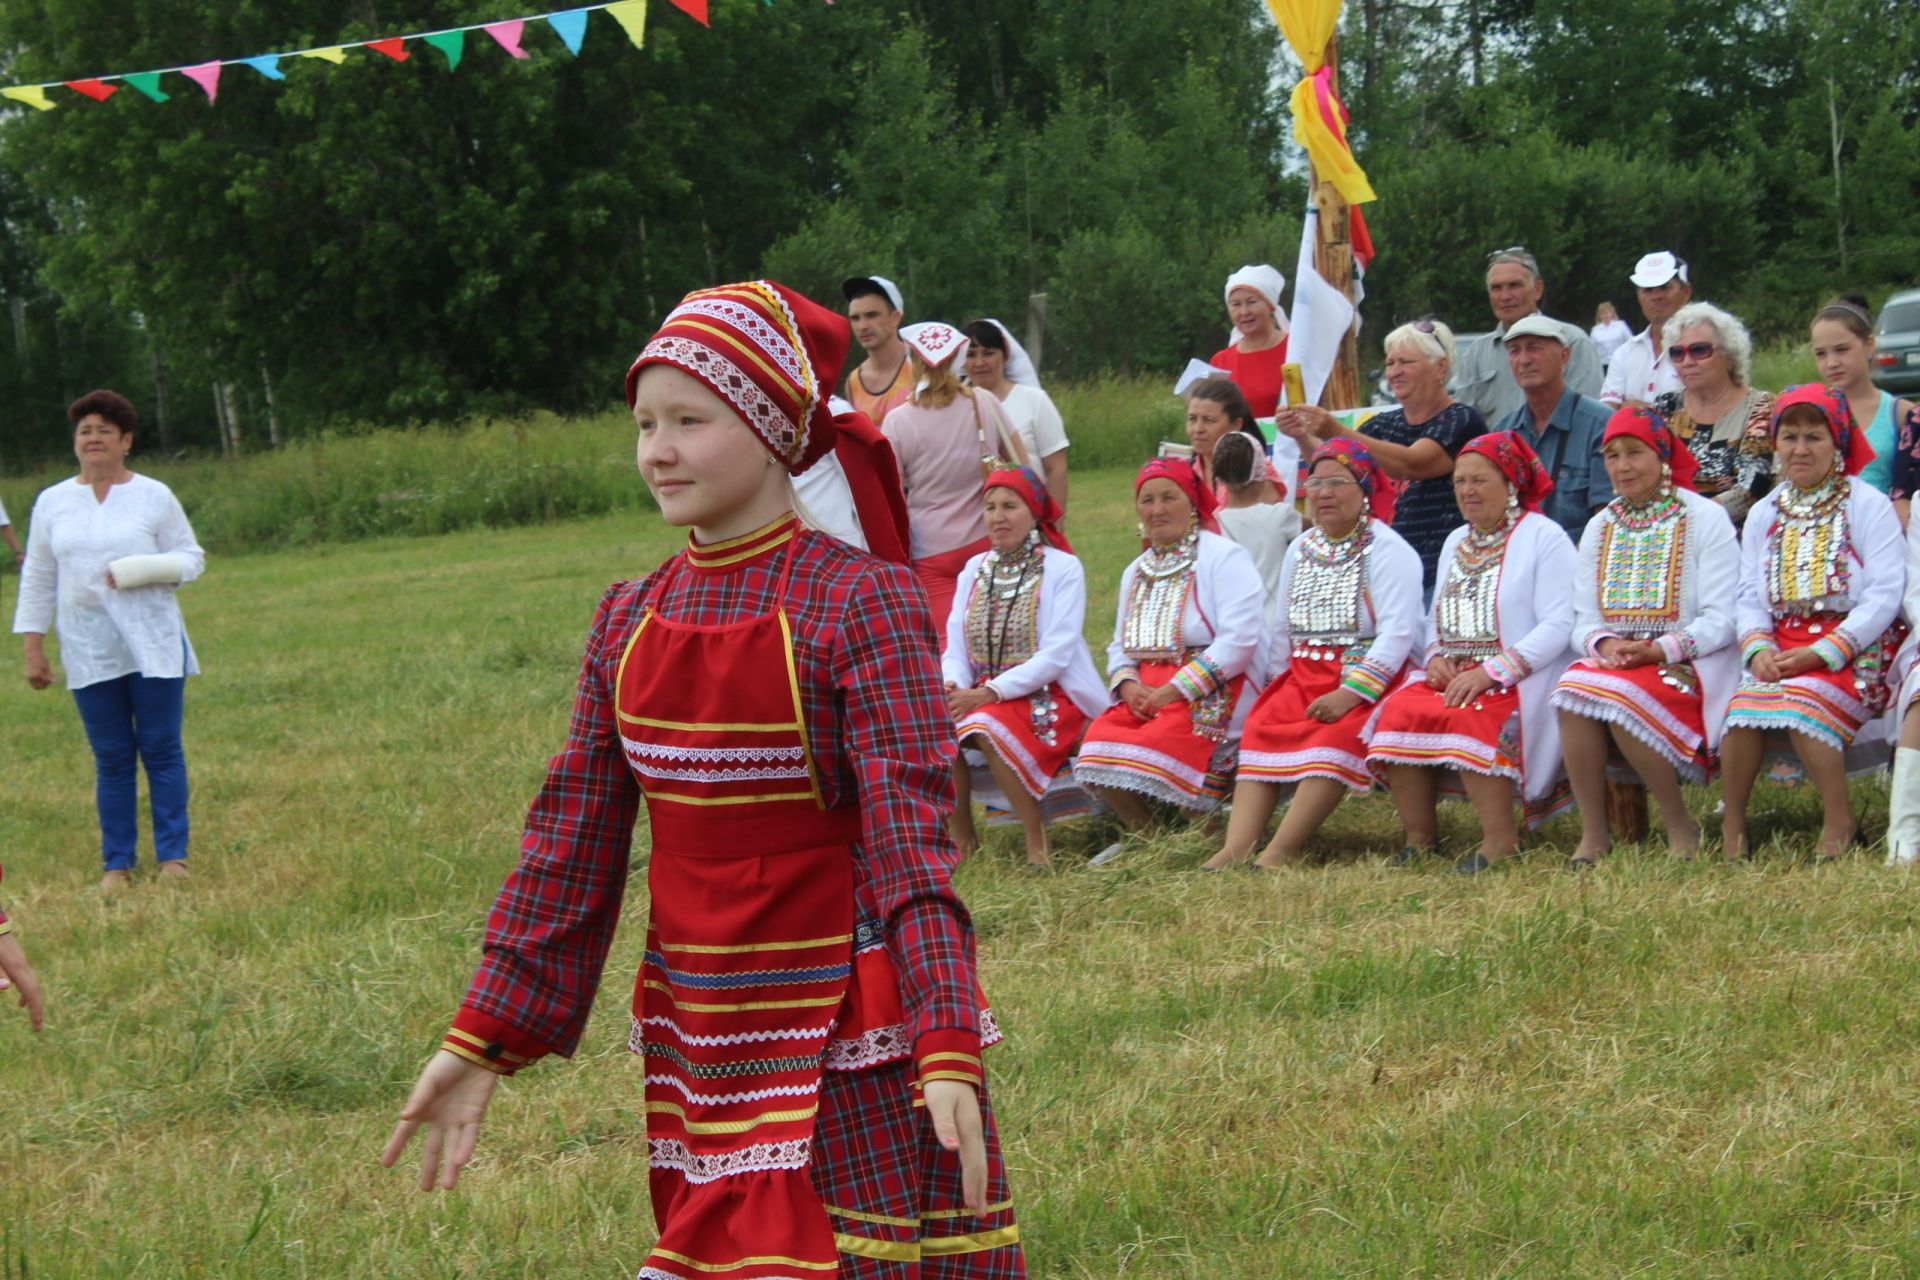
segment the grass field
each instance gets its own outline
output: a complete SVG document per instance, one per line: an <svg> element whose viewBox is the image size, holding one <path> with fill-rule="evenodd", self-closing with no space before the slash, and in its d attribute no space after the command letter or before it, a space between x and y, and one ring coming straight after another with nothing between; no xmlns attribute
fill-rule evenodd
<svg viewBox="0 0 1920 1280"><path fill-rule="evenodd" d="M1327 865L1275 876L1194 874L1214 835L1177 831L1104 871L1021 874L1015 833L1000 828L959 877L979 928L984 980L1011 1038L989 1058L1031 1265L1038 1277L1896 1276L1920 1273L1920 1017L1912 997L1920 904L1912 880L1866 855L1838 867L1810 868L1811 797L1769 791L1753 865L1674 864L1658 849L1628 850L1581 878L1559 869L1573 832L1552 827L1519 866L1472 881L1381 866L1398 833L1384 799L1349 805L1329 824ZM651 568L678 540L649 516L627 513L540 526L240 556L220 552L182 599L208 674L189 686L187 727L196 825L193 881L99 899L89 756L69 697L0 680L6 782L0 824L8 903L49 994L49 1029L32 1038L16 1009L0 1010L0 1278L196 1278L630 1277L648 1245L639 1062L623 1049L645 904L640 876L579 1058L546 1063L504 1086L460 1192L427 1199L374 1162L398 1106L472 972L486 906L515 856L519 819L566 718L579 642L604 583ZM1130 552L1126 472L1076 475L1072 529L1096 583L1112 583ZM1083 823L1061 834L1069 865L1110 837ZM1870 832L1885 825L1885 793L1867 783L1857 792ZM1109 625L1111 601L1096 587L1089 631Z"/></svg>

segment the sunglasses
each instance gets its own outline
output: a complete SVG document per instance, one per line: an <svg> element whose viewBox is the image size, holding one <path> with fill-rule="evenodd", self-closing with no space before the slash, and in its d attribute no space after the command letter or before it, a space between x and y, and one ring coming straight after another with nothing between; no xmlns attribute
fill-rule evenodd
<svg viewBox="0 0 1920 1280"><path fill-rule="evenodd" d="M1530 251L1523 245L1517 245L1491 251L1487 256L1487 260L1490 265L1501 258L1511 256L1523 256L1531 258Z"/></svg>
<svg viewBox="0 0 1920 1280"><path fill-rule="evenodd" d="M1689 344L1671 346L1666 350L1669 361L1675 364L1686 362L1703 362L1713 356L1719 349L1716 344L1702 341Z"/></svg>

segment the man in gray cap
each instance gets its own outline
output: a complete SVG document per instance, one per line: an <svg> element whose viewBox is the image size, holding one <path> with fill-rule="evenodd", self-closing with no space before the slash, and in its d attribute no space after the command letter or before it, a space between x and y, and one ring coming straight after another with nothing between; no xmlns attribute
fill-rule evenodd
<svg viewBox="0 0 1920 1280"><path fill-rule="evenodd" d="M1539 309L1545 286L1536 258L1522 246L1515 246L1489 254L1486 282L1490 304L1497 322L1495 331L1462 346L1450 388L1456 399L1475 408L1487 422L1497 422L1521 406L1524 398L1513 378L1504 346L1510 327L1527 316L1544 316ZM1584 329L1553 320L1565 330L1570 355L1566 382L1582 395L1595 396L1602 387L1602 366L1597 350Z"/></svg>
<svg viewBox="0 0 1920 1280"><path fill-rule="evenodd" d="M1555 484L1542 511L1562 525L1577 544L1595 510L1613 500L1614 491L1601 458L1603 435L1611 412L1603 403L1568 387L1567 372L1572 354L1567 325L1537 313L1520 319L1505 330L1505 349L1514 381L1524 396L1523 404L1494 424L1494 432L1514 432L1530 444Z"/></svg>
<svg viewBox="0 0 1920 1280"><path fill-rule="evenodd" d="M848 278L841 287L848 304L848 316L855 338L866 353L864 361L852 369L846 381L847 398L878 427L888 413L911 398L913 382L906 344L897 336L904 316L900 289L890 280L876 275Z"/></svg>
<svg viewBox="0 0 1920 1280"><path fill-rule="evenodd" d="M1636 286L1639 304L1649 327L1623 345L1615 352L1599 397L1613 407L1631 406L1648 407L1660 395L1681 390L1681 385L1666 352L1663 331L1666 321L1692 298L1688 264L1672 252L1663 250L1646 254L1638 262L1629 279Z"/></svg>

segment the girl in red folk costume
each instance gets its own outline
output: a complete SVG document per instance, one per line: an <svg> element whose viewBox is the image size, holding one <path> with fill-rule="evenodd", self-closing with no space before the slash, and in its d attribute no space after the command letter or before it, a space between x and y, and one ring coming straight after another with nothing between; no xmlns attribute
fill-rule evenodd
<svg viewBox="0 0 1920 1280"><path fill-rule="evenodd" d="M660 1235L639 1274L645 1280L768 1280L839 1275L904 1280L1022 1277L1025 1271L982 1079L981 1046L999 1038L976 985L970 919L949 884L952 732L941 705L936 643L912 575L798 524L789 479L834 446L827 399L849 344L847 321L777 284L753 281L688 294L646 346L626 379L639 430L639 467L668 522L691 528L689 548L644 580L613 585L590 629L571 731L529 813L520 860L489 917L484 960L442 1048L418 1082L382 1159L390 1165L424 1123L421 1187L454 1185L498 1076L577 1045L619 913L637 804L646 800L652 839L647 953L634 998L632 1047L644 1057L651 1193Z"/></svg>
<svg viewBox="0 0 1920 1280"><path fill-rule="evenodd" d="M1389 697L1374 724L1368 751L1369 767L1386 780L1407 832L1399 864L1431 851L1436 843L1435 795L1444 784L1464 790L1481 824L1482 846L1454 866L1459 874L1476 874L1519 852L1513 805L1517 792L1530 826L1541 824L1569 804L1550 694L1568 663L1577 552L1560 526L1539 511L1553 484L1532 449L1515 434L1476 437L1461 449L1452 475L1456 499L1467 524L1451 533L1441 551L1424 667Z"/></svg>
<svg viewBox="0 0 1920 1280"><path fill-rule="evenodd" d="M1023 825L1029 866L1052 865L1042 803L1056 775L1064 768L1089 719L1104 709L1108 700L1083 636L1086 595L1084 570L1059 527L1060 509L1032 469L1008 467L996 469L987 478L983 505L991 549L972 558L961 572L959 594L947 622L947 641L942 663L949 709L960 745L983 752L993 777ZM952 830L964 856L978 844L971 814L971 774L964 758L954 764L957 799Z"/></svg>
<svg viewBox="0 0 1920 1280"><path fill-rule="evenodd" d="M1273 680L1249 712L1241 741L1234 801L1224 849L1204 866L1213 871L1245 861L1286 788L1293 794L1279 829L1254 865L1271 868L1293 861L1349 791L1366 792L1373 786L1362 738L1384 695L1398 682L1423 634L1422 565L1418 555L1378 514L1391 500L1388 481L1364 446L1338 439L1315 450L1305 487L1315 525L1289 546L1281 574L1277 627L1271 642Z"/></svg>
<svg viewBox="0 0 1920 1280"><path fill-rule="evenodd" d="M1225 796L1236 759L1239 733L1254 696L1246 675L1259 667L1265 592L1250 553L1218 533L1213 492L1186 459L1158 458L1144 465L1136 480L1136 506L1145 551L1124 571L1107 669L1115 703L1091 724L1073 767L1077 781L1096 791L1130 831L1145 829L1153 819L1146 800L1159 800L1189 811L1211 811ZM1096 865L1112 860L1125 845L1117 842L1094 856Z"/></svg>
<svg viewBox="0 0 1920 1280"><path fill-rule="evenodd" d="M1611 848L1605 792L1609 753L1617 752L1658 801L1672 852L1690 857L1699 845L1700 829L1685 808L1681 783L1703 784L1712 770L1727 704L1739 675L1733 611L1741 561L1737 536L1724 507L1691 490L1698 460L1657 415L1641 407L1614 412L1603 434L1603 460L1617 497L1591 520L1581 540L1572 647L1579 655L1553 693L1567 772L1581 815L1582 837L1571 861L1576 868L1592 865Z"/></svg>
<svg viewBox="0 0 1920 1280"><path fill-rule="evenodd" d="M1841 855L1858 833L1846 790L1846 752L1866 725L1884 712L1888 699L1886 660L1897 646L1896 622L1906 581L1902 530L1889 498L1854 478L1873 455L1843 396L1823 386L1807 385L1789 389L1774 404L1772 449L1781 484L1751 507L1746 521L1736 618L1745 672L1729 704L1720 754L1724 784L1723 851L1728 860L1748 856L1747 806L1765 757L1766 735L1781 730L1822 798L1823 824L1816 850L1825 859Z"/></svg>

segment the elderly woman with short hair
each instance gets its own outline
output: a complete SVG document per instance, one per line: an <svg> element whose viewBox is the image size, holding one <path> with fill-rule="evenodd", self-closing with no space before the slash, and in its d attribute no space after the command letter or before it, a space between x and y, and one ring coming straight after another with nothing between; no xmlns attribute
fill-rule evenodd
<svg viewBox="0 0 1920 1280"><path fill-rule="evenodd" d="M1440 321L1424 320L1396 327L1384 340L1386 381L1400 407L1369 419L1358 432L1348 428L1326 410L1313 406L1286 409L1276 416L1276 425L1298 439L1308 457L1319 442L1344 438L1364 446L1386 475L1401 486L1393 508L1391 527L1419 553L1423 569L1423 592L1431 598L1441 549L1460 519L1451 483L1455 460L1465 443L1487 432L1487 424L1475 409L1452 398L1447 385L1457 355L1452 331Z"/></svg>
<svg viewBox="0 0 1920 1280"><path fill-rule="evenodd" d="M1653 407L1679 439L1685 440L1699 462L1696 491L1722 504L1738 529L1754 503L1774 486L1771 418L1773 395L1750 386L1752 341L1745 324L1713 303L1693 302L1675 312L1664 327L1669 343L1667 354L1683 390L1658 397Z"/></svg>
<svg viewBox="0 0 1920 1280"><path fill-rule="evenodd" d="M130 471L126 463L138 421L133 404L113 391L99 390L81 397L69 408L79 475L43 489L34 503L13 631L23 636L26 677L33 689L46 689L56 677L42 645L47 632L57 627L66 674L95 758L97 812L102 835L103 891L114 891L129 884L137 853L137 768L143 763L148 777L154 848L161 875L184 877L189 837L187 772L181 742L184 678L200 672L175 599L177 587L201 576L206 558L177 499L165 484Z"/></svg>

